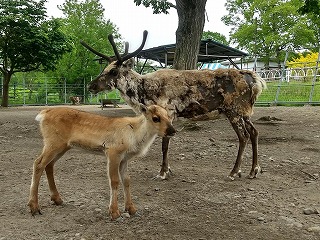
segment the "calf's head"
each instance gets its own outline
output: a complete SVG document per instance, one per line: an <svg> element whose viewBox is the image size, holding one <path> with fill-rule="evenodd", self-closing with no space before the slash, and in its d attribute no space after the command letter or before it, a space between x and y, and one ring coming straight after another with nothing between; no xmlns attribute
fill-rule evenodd
<svg viewBox="0 0 320 240"><path fill-rule="evenodd" d="M169 116L167 110L160 106L156 105L151 105L147 107L147 106L141 104L140 106L140 110L144 115L158 135L158 136L163 137L170 137L175 135L176 131L172 125L172 121Z"/></svg>

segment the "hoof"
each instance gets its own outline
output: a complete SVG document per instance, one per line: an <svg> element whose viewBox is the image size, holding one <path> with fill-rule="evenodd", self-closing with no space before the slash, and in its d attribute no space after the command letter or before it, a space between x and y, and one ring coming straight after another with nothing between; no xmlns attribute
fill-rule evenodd
<svg viewBox="0 0 320 240"><path fill-rule="evenodd" d="M57 196L52 196L51 199L51 201L53 201L55 205L62 205L63 204L63 200L59 197L61 196L55 197Z"/></svg>
<svg viewBox="0 0 320 240"><path fill-rule="evenodd" d="M255 167L253 170L252 169L248 177L250 179L256 178L258 173L263 173L263 172L260 166Z"/></svg>
<svg viewBox="0 0 320 240"><path fill-rule="evenodd" d="M111 220L117 220L121 215L119 210L118 210L114 212L110 210L109 209L109 213Z"/></svg>
<svg viewBox="0 0 320 240"><path fill-rule="evenodd" d="M125 213L128 213L130 215L136 215L134 214L138 211L137 210L134 206L134 205L129 206L131 207L126 207L125 209Z"/></svg>
<svg viewBox="0 0 320 240"><path fill-rule="evenodd" d="M160 172L157 176L152 179L155 179L165 180L169 179L169 178L172 174L172 172L170 168L169 167L168 171L164 172Z"/></svg>
<svg viewBox="0 0 320 240"><path fill-rule="evenodd" d="M237 173L232 173L231 171L230 175L227 176L229 179L233 181L237 175L240 179L242 175L241 169L240 171L239 169Z"/></svg>
<svg viewBox="0 0 320 240"><path fill-rule="evenodd" d="M38 204L35 204L31 202L28 203L28 204L30 211L31 215L34 216L37 214L42 215L42 214L41 212Z"/></svg>

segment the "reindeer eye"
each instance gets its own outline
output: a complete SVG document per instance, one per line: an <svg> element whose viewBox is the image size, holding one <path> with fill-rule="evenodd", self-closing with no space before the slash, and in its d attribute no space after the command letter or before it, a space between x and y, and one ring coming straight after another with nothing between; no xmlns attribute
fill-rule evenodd
<svg viewBox="0 0 320 240"><path fill-rule="evenodd" d="M115 69L111 69L109 73L109 74L113 76L117 76L118 75L118 71Z"/></svg>
<svg viewBox="0 0 320 240"><path fill-rule="evenodd" d="M158 123L160 122L160 117L155 116L153 117L152 118L153 122Z"/></svg>

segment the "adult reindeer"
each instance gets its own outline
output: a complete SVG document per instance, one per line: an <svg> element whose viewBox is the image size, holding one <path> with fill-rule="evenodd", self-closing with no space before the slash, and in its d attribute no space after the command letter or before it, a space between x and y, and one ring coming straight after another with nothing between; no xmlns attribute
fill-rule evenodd
<svg viewBox="0 0 320 240"><path fill-rule="evenodd" d="M183 117L193 119L201 119L211 112L217 110L221 113L225 114L229 120L239 139L239 144L238 153L235 164L229 176L233 180L236 175L241 176L241 172L240 167L244 150L249 139L251 140L252 146L252 167L248 178L254 178L261 170L258 164L258 132L249 118L253 112L253 106L258 96L266 86L265 81L251 71L230 69L206 70L183 70L165 69L159 70L149 74L141 75L133 70L134 61L132 57L137 56L144 46L148 32L144 30L142 43L136 51L128 54L120 55L111 34L108 38L116 56L112 58L95 50L83 41L80 42L88 49L97 55L105 59L110 63L97 78L90 82L88 86L90 92L95 93L106 90L118 89L123 99L138 113L140 103L148 105L155 104L165 107L170 112L172 117ZM169 138L165 136L162 140L163 163L160 172L160 177L164 179L168 177L169 171L168 160L167 156L169 143Z"/></svg>

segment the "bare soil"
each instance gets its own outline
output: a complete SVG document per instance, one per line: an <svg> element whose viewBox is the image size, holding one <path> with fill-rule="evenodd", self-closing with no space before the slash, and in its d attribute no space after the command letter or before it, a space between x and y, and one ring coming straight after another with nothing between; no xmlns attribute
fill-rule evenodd
<svg viewBox="0 0 320 240"><path fill-rule="evenodd" d="M154 179L160 169L161 159L161 139L158 138L144 158L132 160L129 165L132 185L132 192L138 212L135 216L129 217L125 215L117 221L111 221L106 213L109 202L109 191L105 157L78 149L73 149L66 153L56 164L56 182L64 201L63 206L56 206L51 203L46 177L42 176L39 192L42 215L31 216L27 205L33 160L40 154L42 147L42 140L35 117L42 107L14 107L0 110L0 240L33 239L214 239L310 239L320 239L320 187L319 183L320 165L320 107L306 107L256 107L252 120L260 133L259 142L259 161L264 172L255 179L249 179L244 176L249 173L251 162L251 145L248 145L242 167L243 177L232 181L226 177L232 169L237 153L237 138L228 121L224 118L213 121L190 123L184 120L177 122L176 126L180 131L171 141L169 153L172 176L164 181ZM134 115L126 105L118 109L110 108L102 110L97 106L77 106L77 108L104 115ZM122 193L118 198L122 207L123 199Z"/></svg>

